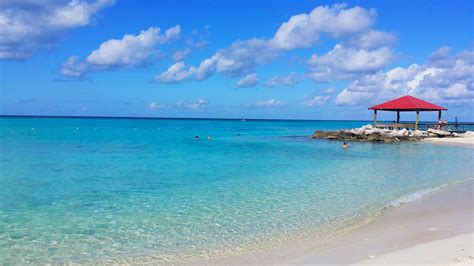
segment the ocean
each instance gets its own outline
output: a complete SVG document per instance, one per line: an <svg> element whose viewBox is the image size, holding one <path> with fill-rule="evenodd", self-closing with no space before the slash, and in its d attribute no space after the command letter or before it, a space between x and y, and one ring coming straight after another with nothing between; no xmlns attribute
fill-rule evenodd
<svg viewBox="0 0 474 266"><path fill-rule="evenodd" d="M444 186L473 178L473 149L421 143L351 143L350 149L342 149L339 141L315 140L308 138L315 131L359 127L369 122L359 121L217 120L194 119L22 118L2 117L0 121L0 263L10 263L167 262L224 256L288 245L303 240L324 241L388 208L395 207Z"/></svg>

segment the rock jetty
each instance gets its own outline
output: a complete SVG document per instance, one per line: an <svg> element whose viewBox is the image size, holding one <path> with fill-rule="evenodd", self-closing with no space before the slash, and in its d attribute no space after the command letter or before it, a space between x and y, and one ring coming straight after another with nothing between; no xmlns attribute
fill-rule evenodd
<svg viewBox="0 0 474 266"><path fill-rule="evenodd" d="M375 128L369 124L358 128L348 130L328 131L316 131L311 137L315 139L343 140L348 141L358 141L362 142L366 141L383 142L418 141L425 138L459 137L461 135L447 131L432 129L428 129L427 131L402 129L398 130Z"/></svg>

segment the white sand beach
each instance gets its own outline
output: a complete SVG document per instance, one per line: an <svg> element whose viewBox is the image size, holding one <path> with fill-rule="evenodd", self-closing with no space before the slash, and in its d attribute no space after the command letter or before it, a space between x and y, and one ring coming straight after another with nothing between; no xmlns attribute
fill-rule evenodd
<svg viewBox="0 0 474 266"><path fill-rule="evenodd" d="M395 264L446 264L474 261L474 239L472 222L474 218L474 181L469 181L442 190L427 196L421 200L403 205L401 207L392 209L373 222L329 243L312 254L292 262L299 264L318 264L322 263L349 264L373 264L377 265L386 263Z"/></svg>
<svg viewBox="0 0 474 266"><path fill-rule="evenodd" d="M423 141L431 143L447 145L454 145L468 147L474 147L474 137L465 137L461 138L427 138L423 140Z"/></svg>
<svg viewBox="0 0 474 266"><path fill-rule="evenodd" d="M398 207L390 209L374 221L350 232L321 246L316 246L311 242L297 244L293 247L284 249L203 262L211 265L222 264L240 265L244 264L269 265L379 265L383 264L404 265L472 265L474 261L474 228L472 222L474 218L474 181L468 181L443 188L416 201L404 204Z"/></svg>
<svg viewBox="0 0 474 266"><path fill-rule="evenodd" d="M385 254L358 262L354 265L370 265L393 264L407 265L408 264L419 264L434 265L438 264L451 265L473 265L474 259L472 246L473 244L474 234L470 233L451 237L424 243L407 248Z"/></svg>

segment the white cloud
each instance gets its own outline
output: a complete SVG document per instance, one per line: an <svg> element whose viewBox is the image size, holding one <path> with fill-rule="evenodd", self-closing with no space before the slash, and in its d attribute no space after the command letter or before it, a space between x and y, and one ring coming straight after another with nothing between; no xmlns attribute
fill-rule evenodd
<svg viewBox="0 0 474 266"><path fill-rule="evenodd" d="M431 66L442 67L452 67L454 62L451 58L450 54L451 52L451 48L446 46L442 46L444 47L441 47L436 51L429 57L428 62Z"/></svg>
<svg viewBox="0 0 474 266"><path fill-rule="evenodd" d="M62 64L60 71L60 74L66 76L77 78L83 78L84 75L87 70L87 66L83 63L79 62L80 61L79 57L75 56L72 56Z"/></svg>
<svg viewBox="0 0 474 266"><path fill-rule="evenodd" d="M153 102L148 105L148 109L152 110L153 111L159 109L165 108L166 106L167 105L156 103L157 102Z"/></svg>
<svg viewBox="0 0 474 266"><path fill-rule="evenodd" d="M364 32L369 31L374 22L376 14L374 10L370 10L359 7L347 8L346 5L334 5L332 6L319 6L312 10L309 14L303 13L293 16L286 22L281 25L272 38L268 39L262 38L254 38L246 40L239 40L232 43L229 47L218 50L210 57L202 61L199 66L195 66L183 67L180 71L185 73L174 73L172 81L177 82L188 80L201 80L206 79L217 73L221 73L233 77L247 75L254 72L255 66L268 63L276 58L281 54L293 49L310 47L316 44L321 34L325 34L333 38L347 38L351 36L355 36ZM170 79L162 79L158 74L156 80L160 82L169 82Z"/></svg>
<svg viewBox="0 0 474 266"><path fill-rule="evenodd" d="M128 68L147 64L154 53L157 45L166 43L179 37L181 30L179 25L167 29L162 35L160 28L155 27L151 27L147 30L143 30L137 35L126 34L120 39L112 39L104 42L95 50L90 53L86 58L84 62L80 62L76 56L70 58L64 63L60 72L63 75L71 77L82 77L87 73L92 71L116 69L117 68Z"/></svg>
<svg viewBox="0 0 474 266"><path fill-rule="evenodd" d="M253 74L250 74L241 79L237 82L237 86L240 87L252 87L257 85L259 81L256 74L255 73L251 73Z"/></svg>
<svg viewBox="0 0 474 266"><path fill-rule="evenodd" d="M192 50L190 48L186 48L182 50L179 50L173 53L172 58L174 61L179 62L177 61L182 61L186 58L191 55Z"/></svg>
<svg viewBox="0 0 474 266"><path fill-rule="evenodd" d="M286 86L293 87L297 84L296 73L292 72L287 76L279 76L277 75L268 80L266 84L267 87L273 87Z"/></svg>
<svg viewBox="0 0 474 266"><path fill-rule="evenodd" d="M307 106L308 107L313 107L320 106L326 103L330 97L331 96L326 95L324 96L314 96L314 97L307 100L303 101L303 105Z"/></svg>
<svg viewBox="0 0 474 266"><path fill-rule="evenodd" d="M309 62L310 66L312 67L310 75L313 80L320 81L325 81L345 79L352 79L363 74L375 73L388 65L394 57L394 55L391 49L386 47L378 48L374 50L367 50L359 48L346 47L338 43L334 48L325 55L319 56L317 54L313 54Z"/></svg>
<svg viewBox="0 0 474 266"><path fill-rule="evenodd" d="M86 62L92 65L102 68L127 67L138 65L144 63L152 53L155 45L165 43L178 37L180 33L180 26L178 25L167 30L165 33L160 35L160 29L156 27L150 27L147 31L142 31L137 35L126 34L120 39L112 39L102 43L98 49L93 51L86 59Z"/></svg>
<svg viewBox="0 0 474 266"><path fill-rule="evenodd" d="M176 83L189 78L189 77L195 73L195 69L193 69L185 70L186 66L183 62L177 62L169 67L168 70L156 76L155 79L156 80L162 83Z"/></svg>
<svg viewBox="0 0 474 266"><path fill-rule="evenodd" d="M269 100L265 100L257 101L255 105L259 107L277 107L285 105L285 103L281 101L274 99L267 99Z"/></svg>
<svg viewBox="0 0 474 266"><path fill-rule="evenodd" d="M197 110L205 108L208 104L208 101L200 98L195 101L186 102L184 101L178 101L177 104L178 107L183 107L185 108Z"/></svg>
<svg viewBox="0 0 474 266"><path fill-rule="evenodd" d="M375 103L409 94L415 96L428 100L459 102L474 102L474 52L471 50L464 51L455 56L450 56L446 48L442 48L434 53L430 58L426 64L421 65L413 64L405 68L401 67L397 67L384 72L380 72L362 77L354 81L337 96L336 100L336 104L347 105L354 105L362 103Z"/></svg>
<svg viewBox="0 0 474 266"><path fill-rule="evenodd" d="M323 94L327 95L331 95L337 90L333 87L332 87L325 89L323 92Z"/></svg>
<svg viewBox="0 0 474 266"><path fill-rule="evenodd" d="M387 46L394 44L396 40L396 36L394 34L376 30L369 30L371 31L364 32L351 38L346 40L345 43L349 46L365 49L372 49Z"/></svg>
<svg viewBox="0 0 474 266"><path fill-rule="evenodd" d="M331 7L327 6L319 6L314 9L308 14L304 13L293 16L286 22L282 24L271 41L272 45L280 49L287 50L304 47L309 47L315 44L318 40L320 34L325 33L335 38L357 33L367 30L373 25L375 19L376 13L373 9L368 10L357 6L352 8L347 9L347 5L336 4Z"/></svg>
<svg viewBox="0 0 474 266"><path fill-rule="evenodd" d="M72 0L68 2L62 1L0 1L0 43L0 59L25 59L31 56L40 48L48 48L60 38L61 34L70 30L88 25L92 22L94 15L103 9L114 4L115 0L102 0L92 1Z"/></svg>

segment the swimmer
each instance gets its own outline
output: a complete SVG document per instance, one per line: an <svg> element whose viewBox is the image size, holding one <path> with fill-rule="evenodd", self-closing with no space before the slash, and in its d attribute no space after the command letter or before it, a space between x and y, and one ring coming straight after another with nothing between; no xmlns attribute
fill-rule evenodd
<svg viewBox="0 0 474 266"><path fill-rule="evenodd" d="M196 135L195 138L195 140L199 140L199 136Z"/></svg>
<svg viewBox="0 0 474 266"><path fill-rule="evenodd" d="M342 148L346 149L349 147L349 143L348 145L345 141L342 145Z"/></svg>

